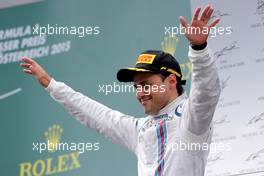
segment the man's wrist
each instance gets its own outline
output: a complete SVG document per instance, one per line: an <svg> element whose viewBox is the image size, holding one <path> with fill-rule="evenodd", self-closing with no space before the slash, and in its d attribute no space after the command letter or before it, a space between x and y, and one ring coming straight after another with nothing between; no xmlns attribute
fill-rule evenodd
<svg viewBox="0 0 264 176"><path fill-rule="evenodd" d="M195 50L202 50L206 48L207 44L207 42L204 43L200 45L198 45L190 44L191 48Z"/></svg>
<svg viewBox="0 0 264 176"><path fill-rule="evenodd" d="M53 78L52 77L47 87L45 87L45 89L46 91L51 92L53 91L54 85L56 82L57 81Z"/></svg>
<svg viewBox="0 0 264 176"><path fill-rule="evenodd" d="M45 88L47 88L50 83L50 82L52 78L48 75L44 75L46 76L43 76L39 78L37 78L40 84Z"/></svg>

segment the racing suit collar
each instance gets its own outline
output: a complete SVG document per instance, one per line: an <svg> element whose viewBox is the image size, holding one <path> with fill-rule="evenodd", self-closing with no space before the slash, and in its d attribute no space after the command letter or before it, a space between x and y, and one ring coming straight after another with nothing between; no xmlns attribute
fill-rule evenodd
<svg viewBox="0 0 264 176"><path fill-rule="evenodd" d="M182 94L182 95L179 96L174 100L170 103L165 106L165 107L161 109L157 115L155 115L155 117L168 113L169 113L175 109L177 105L179 105L182 100L187 97L186 91L185 90Z"/></svg>

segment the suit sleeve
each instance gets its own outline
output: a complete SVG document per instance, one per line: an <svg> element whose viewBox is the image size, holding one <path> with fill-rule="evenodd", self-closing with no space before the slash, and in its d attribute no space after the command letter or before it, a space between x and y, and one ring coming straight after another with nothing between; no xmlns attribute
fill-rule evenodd
<svg viewBox="0 0 264 176"><path fill-rule="evenodd" d="M50 94L52 98L60 104L74 117L80 122L89 128L94 129L98 132L103 135L108 139L109 139L113 142L118 144L126 148L135 153L136 152L137 138L137 127L138 121L136 118L123 114L118 111L113 110L99 103L80 93L75 91L64 83L55 81L56 80L52 79L49 85L46 89Z"/></svg>
<svg viewBox="0 0 264 176"><path fill-rule="evenodd" d="M190 46L189 51L189 58L192 64L192 76L190 94L188 99L184 108L185 109L184 124L185 128L193 135L200 136L204 135L208 131L210 131L211 123L216 107L220 94L220 84L217 70L216 66L215 61L212 57L207 45L206 49L200 50L193 50Z"/></svg>

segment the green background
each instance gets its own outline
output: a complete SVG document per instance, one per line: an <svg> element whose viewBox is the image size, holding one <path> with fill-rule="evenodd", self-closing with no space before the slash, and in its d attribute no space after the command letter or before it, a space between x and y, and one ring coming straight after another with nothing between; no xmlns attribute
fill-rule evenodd
<svg viewBox="0 0 264 176"><path fill-rule="evenodd" d="M137 117L144 117L144 114L133 93L124 93L105 95L98 92L98 85L116 83L116 72L121 67L134 65L136 57L141 51L149 49L161 49L160 43L164 40L164 26L179 26L178 15L186 16L190 21L190 6L189 1L177 0L142 0L128 1L114 0L110 1L104 0L81 0L77 1L65 0L51 0L38 3L0 10L0 30L20 26L33 25L37 23L41 25L54 24L65 26L100 26L100 34L81 38L74 36L59 35L55 36L48 36L47 44L62 41L71 40L71 50L67 53L36 59L56 80L62 81L86 95L112 108ZM57 152L51 153L45 152L41 154L32 150L32 142L45 142L44 133L52 124L58 124L64 129L61 142L100 142L100 151L87 152L80 155L81 168L67 172L54 175L90 175L94 176L109 175L119 175L132 176L137 175L137 168L136 157L119 146L112 143L93 131L80 124L65 111L60 105L53 101L46 91L36 82L34 78L24 74L19 66L19 62L9 64L0 65L0 95L19 87L23 88L21 92L0 101L0 107L1 125L0 129L1 141L1 157L0 161L1 175L19 175L20 171L19 164L25 162L33 162L39 159L54 158L67 152ZM180 41L177 46L176 57L182 63L186 62L188 45L184 37L180 35Z"/></svg>

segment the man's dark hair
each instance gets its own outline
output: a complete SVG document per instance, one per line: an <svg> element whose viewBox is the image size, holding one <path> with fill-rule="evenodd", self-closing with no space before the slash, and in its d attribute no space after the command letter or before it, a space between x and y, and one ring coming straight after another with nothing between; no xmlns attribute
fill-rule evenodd
<svg viewBox="0 0 264 176"><path fill-rule="evenodd" d="M184 90L184 89L180 82L181 82L180 78L176 76L177 83L176 84L176 89L178 93L179 96L183 94ZM163 82L164 82L164 81L170 74L169 74L162 73L158 75L161 77L161 78Z"/></svg>

